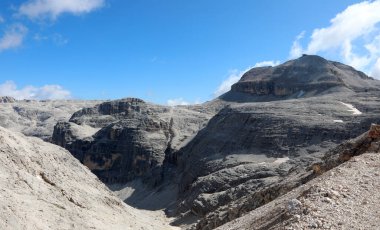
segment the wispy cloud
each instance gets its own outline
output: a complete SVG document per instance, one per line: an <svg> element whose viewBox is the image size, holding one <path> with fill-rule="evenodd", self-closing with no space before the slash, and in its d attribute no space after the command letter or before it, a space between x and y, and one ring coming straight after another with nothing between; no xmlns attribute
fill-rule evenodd
<svg viewBox="0 0 380 230"><path fill-rule="evenodd" d="M4 23L5 21L4 17L1 15L0 16L0 24Z"/></svg>
<svg viewBox="0 0 380 230"><path fill-rule="evenodd" d="M259 62L254 65L253 68L261 67L270 66L276 66L280 64L280 61L262 61L264 62Z"/></svg>
<svg viewBox="0 0 380 230"><path fill-rule="evenodd" d="M87 13L100 8L104 6L105 2L104 0L30 0L23 4L19 8L19 14L26 16L31 19L35 19L48 18L54 20L60 15L65 13L69 13L77 15Z"/></svg>
<svg viewBox="0 0 380 230"><path fill-rule="evenodd" d="M28 29L24 26L21 24L14 24L8 28L0 39L0 52L9 49L16 48L22 45L24 39L27 33Z"/></svg>
<svg viewBox="0 0 380 230"><path fill-rule="evenodd" d="M47 99L51 100L70 99L71 97L71 92L58 85L46 85L41 87L29 86L25 86L24 88L18 89L17 85L12 81L7 81L0 85L0 96L10 96L20 100L23 99L34 99L38 100Z"/></svg>
<svg viewBox="0 0 380 230"><path fill-rule="evenodd" d="M366 72L371 73L376 77L380 79L380 75L377 70L380 59L380 29L379 25L380 21L380 0L366 1L349 6L343 11L337 14L334 18L330 20L330 25L324 28L315 29L312 34L306 48L302 48L299 42L303 36L298 36L294 42L290 52L290 57L298 57L301 53L314 54L333 54L338 53L339 58L344 62Z"/></svg>
<svg viewBox="0 0 380 230"><path fill-rule="evenodd" d="M297 36L292 45L291 50L289 56L289 58L294 59L292 58L297 58L301 56L303 52L303 49L300 43L300 40L304 38L305 32L305 30L298 35Z"/></svg>
<svg viewBox="0 0 380 230"><path fill-rule="evenodd" d="M33 38L34 40L39 42L50 41L55 44L55 45L60 46L66 45L69 41L69 39L68 39L62 35L58 33L55 33L51 35L44 35L37 33L33 36Z"/></svg>
<svg viewBox="0 0 380 230"><path fill-rule="evenodd" d="M174 99L170 99L167 101L167 105L171 106L184 105L189 105L190 103L182 98L176 98Z"/></svg>
<svg viewBox="0 0 380 230"><path fill-rule="evenodd" d="M181 97L180 98L170 99L167 101L167 105L171 106L186 105L191 105L203 103L199 100L197 100L193 102L190 102L186 100Z"/></svg>
<svg viewBox="0 0 380 230"><path fill-rule="evenodd" d="M243 74L252 68L267 66L276 66L280 64L280 61L262 61L264 62L260 62L256 63L253 67L250 67L242 71L236 70L232 70L227 78L222 82L214 93L214 97L217 97L227 92L231 89L231 86L240 80Z"/></svg>

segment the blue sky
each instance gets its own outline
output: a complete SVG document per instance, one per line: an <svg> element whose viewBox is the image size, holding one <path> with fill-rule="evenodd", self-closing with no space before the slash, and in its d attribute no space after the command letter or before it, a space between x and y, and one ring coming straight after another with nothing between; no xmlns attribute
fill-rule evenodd
<svg viewBox="0 0 380 230"><path fill-rule="evenodd" d="M376 74L380 65L380 39L378 27L380 20L375 13L358 22L356 15L371 15L369 11L377 9L379 1L366 2L350 0L333 1L329 0L195 0L189 1L169 0L1 0L0 8L0 94L10 94L20 98L62 98L89 99L113 99L127 97L137 97L160 104L192 103L210 100L224 91L247 69L265 61L270 64L277 64L304 53L314 53L350 64L370 74ZM348 31L347 24L357 28L357 34ZM338 40L347 33L350 40ZM366 48L370 43L375 47L370 50ZM336 44L330 42L337 38Z"/></svg>

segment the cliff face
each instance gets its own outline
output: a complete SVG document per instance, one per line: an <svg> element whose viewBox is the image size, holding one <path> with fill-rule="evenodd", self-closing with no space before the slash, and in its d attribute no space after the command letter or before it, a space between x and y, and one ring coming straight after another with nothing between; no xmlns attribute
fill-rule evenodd
<svg viewBox="0 0 380 230"><path fill-rule="evenodd" d="M103 103L95 107L81 110L74 114L68 122L58 123L55 127L53 135L53 142L66 148L78 159L96 174L103 181L107 183L124 183L139 177L144 177L153 185L159 183L162 178L164 159L169 160L171 152L179 148L184 141L202 128L212 114L201 108L175 108L153 105L138 99L130 98L117 101ZM96 132L87 132L87 135L77 135L83 133L85 129L90 129Z"/></svg>

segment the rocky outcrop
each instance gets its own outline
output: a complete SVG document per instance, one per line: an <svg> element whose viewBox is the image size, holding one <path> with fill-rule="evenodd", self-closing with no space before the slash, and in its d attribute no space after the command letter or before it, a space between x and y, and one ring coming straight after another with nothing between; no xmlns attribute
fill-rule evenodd
<svg viewBox="0 0 380 230"><path fill-rule="evenodd" d="M65 122L59 123L54 127L53 142L66 148L78 159L96 174L103 181L107 183L125 183L139 177L143 177L152 185L158 184L162 180L164 160L172 161L172 152L181 147L183 143L203 127L213 113L201 107L169 107L150 104L134 97L120 100L103 103L95 107L81 110L75 113L71 118L69 123ZM75 133L74 128L80 131L83 126L90 127L94 130L99 129L96 133L80 137Z"/></svg>
<svg viewBox="0 0 380 230"><path fill-rule="evenodd" d="M9 97L2 97L0 108L0 126L1 126L13 131L20 132L28 136L33 136L38 137L46 141L50 141L51 139L54 127L59 121L68 121L73 113L85 107L91 107L101 102L99 101L64 101L66 100L49 101L15 100Z"/></svg>
<svg viewBox="0 0 380 230"><path fill-rule="evenodd" d="M379 91L379 83L373 79L367 76L363 73L343 64L336 62L326 60L321 57L313 55L305 55L298 59L289 61L276 67L261 67L252 69L243 75L240 81L235 84L231 87L231 91L222 96L222 99L230 101L255 101L276 100L294 98L301 98L326 94L332 91L344 91L365 92L373 90Z"/></svg>
<svg viewBox="0 0 380 230"><path fill-rule="evenodd" d="M370 131L358 137L340 145L328 152L324 156L322 165L331 167L329 171L324 171L317 170L316 164L309 168L309 173L316 178L300 186L281 197L237 219L218 228L219 230L227 229L231 230L238 229L327 229L378 229L379 217L377 214L379 205L378 193L372 191L377 191L380 185L379 174L379 169L380 157L379 152L380 136L378 132L380 125L372 125Z"/></svg>
<svg viewBox="0 0 380 230"><path fill-rule="evenodd" d="M0 127L0 229L8 230L19 229L148 229L172 229L169 225L160 221L157 217L130 207L126 205L114 195L84 166L67 151L55 145L44 142L37 138L28 138L21 134L11 132Z"/></svg>
<svg viewBox="0 0 380 230"><path fill-rule="evenodd" d="M0 99L0 103L12 103L16 102L16 99L12 97L6 96L1 96Z"/></svg>

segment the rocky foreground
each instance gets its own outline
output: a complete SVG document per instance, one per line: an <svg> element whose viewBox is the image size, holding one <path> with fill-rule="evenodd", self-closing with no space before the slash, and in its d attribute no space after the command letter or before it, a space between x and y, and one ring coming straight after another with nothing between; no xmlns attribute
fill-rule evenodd
<svg viewBox="0 0 380 230"><path fill-rule="evenodd" d="M57 146L45 142L39 139L29 137L9 131L0 127L0 229L120 229L172 229L169 225L165 223L163 219L153 213L143 212L126 205L114 195L84 166L67 151Z"/></svg>
<svg viewBox="0 0 380 230"><path fill-rule="evenodd" d="M313 168L315 174L320 174L321 165L336 166L329 171L279 198L217 229L222 230L255 229L260 230L269 229L273 230L322 229L380 229L380 223L380 179L380 126L373 126L371 131L357 138L343 144L325 155L325 161L321 164L316 164ZM338 162L348 161L342 164L337 166Z"/></svg>

